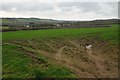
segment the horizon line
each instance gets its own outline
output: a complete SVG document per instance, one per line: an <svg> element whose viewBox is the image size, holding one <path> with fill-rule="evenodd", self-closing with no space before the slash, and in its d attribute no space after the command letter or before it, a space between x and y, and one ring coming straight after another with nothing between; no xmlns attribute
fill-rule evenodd
<svg viewBox="0 0 120 80"><path fill-rule="evenodd" d="M99 20L103 20L116 19L120 19L118 18L105 18L101 19L103 18L95 19L84 19L80 20L79 18L79 20L75 19L56 19L48 18L44 18L40 17L42 18L36 17L0 17L1 18L24 18L29 19L30 18L43 19L53 20L62 21L90 21Z"/></svg>

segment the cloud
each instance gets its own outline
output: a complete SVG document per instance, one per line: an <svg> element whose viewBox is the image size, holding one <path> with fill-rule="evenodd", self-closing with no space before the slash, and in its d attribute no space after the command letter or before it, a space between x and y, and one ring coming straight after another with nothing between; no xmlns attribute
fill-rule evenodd
<svg viewBox="0 0 120 80"><path fill-rule="evenodd" d="M73 20L85 20L92 19L109 18L117 18L118 8L118 3L116 2L64 2L60 1L62 2L36 2L38 3L34 2L3 2L2 5L2 9L0 9L1 14L0 12L1 17L32 17L47 18L56 19Z"/></svg>
<svg viewBox="0 0 120 80"><path fill-rule="evenodd" d="M4 0L1 2L119 2L119 0Z"/></svg>
<svg viewBox="0 0 120 80"><path fill-rule="evenodd" d="M53 10L54 8L55 7L51 5L53 4L43 2L39 3L27 2L22 3L24 2L7 2L2 4L2 9L5 11L11 11L12 8L16 8L16 11L44 11Z"/></svg>
<svg viewBox="0 0 120 80"><path fill-rule="evenodd" d="M110 14L112 17L112 15L116 15L118 7L118 3L116 2L71 2L73 3L69 2L61 2L63 3L59 3L58 6L60 8L64 11L71 11L73 9L79 9L79 11L81 11L85 13L90 12L95 12L97 14L105 15L105 16Z"/></svg>

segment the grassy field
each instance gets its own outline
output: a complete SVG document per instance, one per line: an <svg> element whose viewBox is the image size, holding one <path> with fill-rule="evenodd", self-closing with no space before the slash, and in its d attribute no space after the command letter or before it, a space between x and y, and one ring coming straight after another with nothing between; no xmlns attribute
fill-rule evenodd
<svg viewBox="0 0 120 80"><path fill-rule="evenodd" d="M6 27L1 27L0 25L0 30L5 30L10 28L5 26Z"/></svg>
<svg viewBox="0 0 120 80"><path fill-rule="evenodd" d="M2 42L3 52L2 51L3 59L3 78L43 78L47 77L52 78L50 77L60 78L64 78L69 77L67 78L81 77L85 77L87 74L87 77L117 77L117 75L115 71L117 72L117 60L116 47L118 44L118 25L113 25L112 27L100 28L83 28L63 29L58 29L38 30L17 31L11 32L3 32L2 34L2 38L3 44ZM90 56L86 55L87 53L84 48L80 47L85 45L82 43L93 43L94 47L95 46L99 44L101 45L93 48L95 56L91 55L89 55L94 57L88 57ZM109 68L105 65L100 67L106 67L106 69L101 69L101 68L97 66L100 65L104 62L100 60L95 59L97 58L101 59L101 55L103 60L104 57L110 61L106 61L107 65ZM99 69L98 72L92 68L95 66ZM102 75L102 72L99 72L99 70L105 72L105 75ZM90 58L94 60L96 60L96 62L92 61L87 58ZM101 48L100 52L96 49L98 49ZM76 45L78 44L82 45L80 46ZM77 71L81 71L82 72L77 72ZM107 47L106 49L104 48ZM111 49L112 51L109 50ZM77 62L79 61L80 63ZM95 64L92 63L94 62ZM81 75L76 75L79 74Z"/></svg>
<svg viewBox="0 0 120 80"><path fill-rule="evenodd" d="M111 42L111 41L116 42L118 41L115 41L119 39L117 39L118 37L117 38L118 34L118 25L113 25L113 27L101 28L79 28L75 29L77 28L73 29L57 29L41 30L32 30L24 31L8 32L4 32L3 35L3 41L15 39L28 39L39 38L43 38L47 37L45 38L54 37L65 37L65 38L67 37L72 38L76 38L80 37L84 36L82 37L89 36L97 36L103 39L107 40Z"/></svg>

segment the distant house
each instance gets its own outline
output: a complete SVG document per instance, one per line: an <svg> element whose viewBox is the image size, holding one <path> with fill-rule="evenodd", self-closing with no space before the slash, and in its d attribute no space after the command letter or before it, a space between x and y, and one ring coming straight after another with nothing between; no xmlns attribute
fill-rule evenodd
<svg viewBox="0 0 120 80"><path fill-rule="evenodd" d="M27 25L25 25L23 26L29 28L31 26Z"/></svg>
<svg viewBox="0 0 120 80"><path fill-rule="evenodd" d="M58 24L55 26L60 27L60 25Z"/></svg>
<svg viewBox="0 0 120 80"><path fill-rule="evenodd" d="M28 28L31 26L27 25L25 26Z"/></svg>

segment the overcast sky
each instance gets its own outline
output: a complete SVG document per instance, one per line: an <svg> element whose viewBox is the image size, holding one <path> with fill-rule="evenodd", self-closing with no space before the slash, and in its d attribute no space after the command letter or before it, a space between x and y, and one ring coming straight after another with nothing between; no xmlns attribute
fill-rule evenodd
<svg viewBox="0 0 120 80"><path fill-rule="evenodd" d="M0 17L23 17L27 18L31 17L42 18L52 19L63 20L87 20L102 19L113 18L117 18L118 16L118 0L109 0L109 3L108 0L104 0L100 1L96 0L92 0L95 2L90 2L90 0L56 0L46 0L48 1L42 0L5 0L0 4L2 4L2 8L0 10Z"/></svg>

